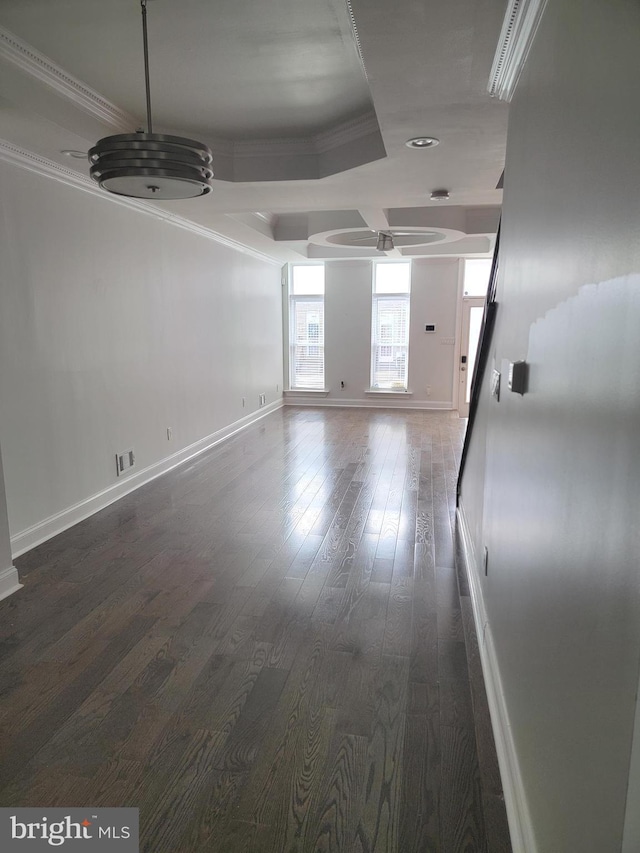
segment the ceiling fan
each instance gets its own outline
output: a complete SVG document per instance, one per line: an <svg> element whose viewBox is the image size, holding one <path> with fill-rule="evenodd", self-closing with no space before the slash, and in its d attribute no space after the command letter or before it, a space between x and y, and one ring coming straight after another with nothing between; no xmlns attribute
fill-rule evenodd
<svg viewBox="0 0 640 853"><path fill-rule="evenodd" d="M370 231L368 235L358 238L354 238L350 243L369 243L373 248L374 242L376 251L385 252L395 249L394 238L402 236L416 236L416 231L408 231L390 230L386 229L377 231Z"/></svg>

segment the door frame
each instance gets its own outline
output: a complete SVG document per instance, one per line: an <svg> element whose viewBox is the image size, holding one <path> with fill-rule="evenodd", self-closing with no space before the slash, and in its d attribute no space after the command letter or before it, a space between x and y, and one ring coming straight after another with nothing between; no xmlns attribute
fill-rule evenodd
<svg viewBox="0 0 640 853"><path fill-rule="evenodd" d="M469 341L471 309L476 308L485 309L486 297L471 297L463 296L461 307L460 350L458 356L456 373L458 388L458 411L460 417L468 417L469 411L469 404L466 400L466 388L469 381L469 375L472 369L468 359L469 355ZM466 363L461 363L464 356Z"/></svg>

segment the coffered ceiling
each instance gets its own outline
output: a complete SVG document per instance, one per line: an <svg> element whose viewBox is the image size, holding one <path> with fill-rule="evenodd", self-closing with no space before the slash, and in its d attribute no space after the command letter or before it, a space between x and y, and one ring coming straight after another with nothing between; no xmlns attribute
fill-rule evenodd
<svg viewBox="0 0 640 853"><path fill-rule="evenodd" d="M479 255L491 251L503 191L495 189L504 165L507 107L487 94L486 87L505 9L505 0L321 0L215 0L148 0L152 106L155 131L191 136L209 144L214 153L214 192L201 199L156 203L164 212L282 261L325 257L379 257L371 242L376 230L409 231L394 251L395 256ZM63 155L62 150L86 151L101 137L145 126L145 104L139 0L0 0L0 150L86 179L89 163ZM422 134L437 137L441 144L428 150L409 150L405 140ZM450 201L431 202L432 189L449 189Z"/></svg>

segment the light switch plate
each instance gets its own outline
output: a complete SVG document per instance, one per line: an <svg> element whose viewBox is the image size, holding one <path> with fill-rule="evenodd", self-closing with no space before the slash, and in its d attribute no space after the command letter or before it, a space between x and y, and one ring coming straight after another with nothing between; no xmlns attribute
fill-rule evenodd
<svg viewBox="0 0 640 853"><path fill-rule="evenodd" d="M500 394L501 374L497 369L493 369L492 373L491 384L491 395L499 402L500 398Z"/></svg>

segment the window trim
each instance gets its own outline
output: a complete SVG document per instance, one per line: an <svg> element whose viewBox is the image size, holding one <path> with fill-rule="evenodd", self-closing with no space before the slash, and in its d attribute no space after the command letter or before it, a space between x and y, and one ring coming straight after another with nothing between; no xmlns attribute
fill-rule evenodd
<svg viewBox="0 0 640 853"><path fill-rule="evenodd" d="M309 294L294 294L293 290L294 274L294 267L322 267L325 273L325 264L290 264L288 295L288 384L288 390L294 393L306 394L320 394L327 393L325 386L325 356L324 333L325 302L324 281L323 275L323 293ZM297 306L305 302L310 303L322 303L322 344L312 344L321 350L322 365L321 385L295 385L296 367L295 351L297 346L296 326Z"/></svg>
<svg viewBox="0 0 640 853"><path fill-rule="evenodd" d="M411 313L411 276L412 270L411 259L399 261L372 261L372 278L370 350L370 362L369 387L366 392L373 395L410 395L409 384L410 317ZM381 344L376 338L378 313L378 304L387 301L401 301L406 301L406 344ZM405 366L404 386L400 387L373 385L377 350L383 346L402 347L406 353ZM391 264L408 266L409 270L408 285L408 290L398 292L376 291L376 276L378 267Z"/></svg>

